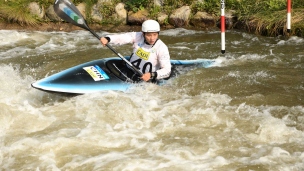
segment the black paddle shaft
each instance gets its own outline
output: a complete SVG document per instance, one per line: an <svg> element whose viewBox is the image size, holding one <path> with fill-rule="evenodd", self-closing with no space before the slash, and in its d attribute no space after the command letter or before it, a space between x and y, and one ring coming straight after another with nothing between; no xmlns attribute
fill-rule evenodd
<svg viewBox="0 0 304 171"><path fill-rule="evenodd" d="M72 3L68 0L56 0L54 3L54 10L57 15L62 19L65 21L89 31L99 40L102 38L94 32L94 31L90 29L81 13L79 11L73 3ZM110 46L111 45L106 44L106 46L122 59L124 61L139 75L141 76L144 74L134 66L126 59L119 53Z"/></svg>

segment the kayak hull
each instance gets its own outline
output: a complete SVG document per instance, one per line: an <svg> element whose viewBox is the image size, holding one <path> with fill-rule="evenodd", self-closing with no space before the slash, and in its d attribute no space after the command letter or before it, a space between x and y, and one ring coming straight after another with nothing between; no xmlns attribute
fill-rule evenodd
<svg viewBox="0 0 304 171"><path fill-rule="evenodd" d="M74 94L83 94L109 90L125 91L135 84L122 78L125 76L119 69L123 63L121 59L117 57L113 57L111 58L106 58L92 61L75 66L55 74L32 83L32 87L43 91L52 92ZM179 72L177 68L182 68L186 67L195 66L207 68L212 66L215 62L214 60L206 59L199 59L197 60L171 60L172 67L172 77L176 76Z"/></svg>

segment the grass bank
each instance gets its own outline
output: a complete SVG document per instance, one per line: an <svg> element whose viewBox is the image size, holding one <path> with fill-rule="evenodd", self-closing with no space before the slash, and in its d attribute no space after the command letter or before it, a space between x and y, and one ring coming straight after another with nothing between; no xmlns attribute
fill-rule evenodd
<svg viewBox="0 0 304 171"><path fill-rule="evenodd" d="M238 22L236 27L244 29L250 32L253 32L257 34L268 36L287 35L286 29L287 30L286 26L287 18L287 0L239 0L241 1L228 0L227 3L230 2L229 9L235 10L238 18ZM292 10L291 31L290 35L296 35L302 37L304 36L304 16L303 18L304 10L304 0L292 0Z"/></svg>
<svg viewBox="0 0 304 171"><path fill-rule="evenodd" d="M232 12L237 19L237 23L234 23L234 28L242 29L247 31L266 36L286 35L286 11L287 13L286 7L287 3L286 0L225 0L226 8L226 12ZM156 18L157 14L161 12L165 13L169 15L171 14L173 10L185 5L190 5L193 16L196 12L201 11L211 14L219 19L220 15L220 0L162 0L162 6L158 6L154 5L154 0L112 0L103 3L100 7L99 11L106 18L100 23L94 23L103 25L115 22L111 17L115 11L114 8L117 3L122 2L126 4L125 8L129 11L133 11L135 12L141 9L147 9L151 18ZM53 4L54 0L0 0L1 5L0 8L0 22L15 23L26 26L38 25L42 23L52 22L51 21L40 19L36 16L31 15L27 7L30 2L37 2L46 9ZM304 36L304 0L292 0L292 29L290 35ZM73 0L74 4L86 3L86 8L91 9L93 5L99 1L97 0ZM90 13L87 13L87 20L91 25L92 21L90 17Z"/></svg>

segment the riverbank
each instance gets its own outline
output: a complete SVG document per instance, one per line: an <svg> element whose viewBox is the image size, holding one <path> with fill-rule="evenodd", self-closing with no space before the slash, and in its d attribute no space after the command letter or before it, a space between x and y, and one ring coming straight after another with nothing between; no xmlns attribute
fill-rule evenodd
<svg viewBox="0 0 304 171"><path fill-rule="evenodd" d="M68 32L78 30L83 30L82 28L75 26L69 23L63 22L53 23L55 22L51 22L47 23L41 23L37 25L34 26L30 25L25 25L23 26L19 24L15 23L0 23L0 30L11 30L30 31L49 31L47 32L56 31L64 31ZM111 31L117 32L124 31L133 31L140 29L140 26L135 26L125 25L115 26L107 25L109 26L104 26L97 24L90 24L90 29L98 31L98 30Z"/></svg>
<svg viewBox="0 0 304 171"><path fill-rule="evenodd" d="M39 24L34 26L30 25L25 25L23 26L19 24L15 23L1 23L0 21L0 30L10 30L31 31L45 31L49 32L54 31L63 31L68 32L78 30L83 30L83 29L77 26L65 22L61 22L53 23L55 22L41 23ZM91 29L97 31L104 30L102 31L117 32L118 32L140 31L142 26L138 25L110 25L112 24L107 25L93 24L88 24ZM162 26L161 30L171 29L175 27L169 25L167 26ZM195 30L199 28L189 27L185 27L184 28L189 29L193 29ZM217 28L212 28L215 29Z"/></svg>
<svg viewBox="0 0 304 171"><path fill-rule="evenodd" d="M63 22L56 22L41 23L37 25L33 26L34 25L22 25L15 23L10 23L0 22L0 30L8 30L31 31L45 31L49 32L56 31L62 31L69 32L77 30L84 30L81 28L76 26L69 23ZM125 25L127 24L119 25L115 25L107 24L109 25L92 24L88 24L91 29L95 31L99 31L118 32L123 32L140 31L142 26L138 25ZM244 21L243 22L239 21L240 22L236 23L234 27L228 29L233 29L242 30L242 31L259 35L268 36L265 34L261 34L269 31L269 29L261 28L260 29L257 23L251 23L249 24ZM287 36L292 36L294 35L300 37L304 37L304 27L299 29L299 27L292 33L288 33L282 29L272 36L282 35ZM220 28L218 27L199 28L191 26L184 26L183 28L187 29L196 30L220 30ZM176 27L170 26L172 25L161 26L161 30L172 29ZM282 28L284 28L283 25Z"/></svg>
<svg viewBox="0 0 304 171"><path fill-rule="evenodd" d="M145 0L146 4L140 8L139 4L130 4L129 2L121 3L113 0L111 3L106 3L102 0L97 0L93 2L86 0L81 0L75 4L86 20L91 29L96 31L101 30L115 32L138 31L142 22L147 19L154 19L158 21L163 29L174 28L183 28L205 30L210 30L220 29L220 24L219 3L213 2L205 3L195 0L191 1L190 5L184 1L177 1L180 3L168 2L161 5L160 2L153 2L154 5L149 5L150 0ZM235 29L266 36L277 36L279 35L304 37L304 19L302 15L304 12L304 2L297 0L293 0L293 8L291 16L291 33L287 32L286 2L271 2L264 0L255 1L251 0L244 2L230 0L226 5L226 29ZM5 29L47 31L68 31L79 30L80 28L64 22L55 14L52 3L41 4L27 0L23 0L24 6L29 6L28 9L12 2L3 1L3 7L0 7L0 29Z"/></svg>

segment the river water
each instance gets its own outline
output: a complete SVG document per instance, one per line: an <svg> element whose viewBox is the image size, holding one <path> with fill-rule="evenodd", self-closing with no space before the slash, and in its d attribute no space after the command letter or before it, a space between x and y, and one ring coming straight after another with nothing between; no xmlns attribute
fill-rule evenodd
<svg viewBox="0 0 304 171"><path fill-rule="evenodd" d="M96 59L116 56L113 52L100 44L96 38L86 31L60 32L38 32L7 30L0 30L0 153L0 170L123 170L168 170L181 171L185 170L248 171L299 171L304 169L304 53L303 49L304 39L297 37L262 37L238 31L227 31L226 36L226 53L222 56L220 46L220 31L203 31L180 29L173 29L161 32L160 38L168 45L172 59L192 59L203 58L221 60L220 65L209 68L196 68L161 86L147 83L142 86L136 86L125 92L111 91L75 96L67 96L39 91L31 87L32 83L47 76L76 65ZM131 45L112 46L123 55L130 55ZM107 34L100 31L99 35Z"/></svg>

